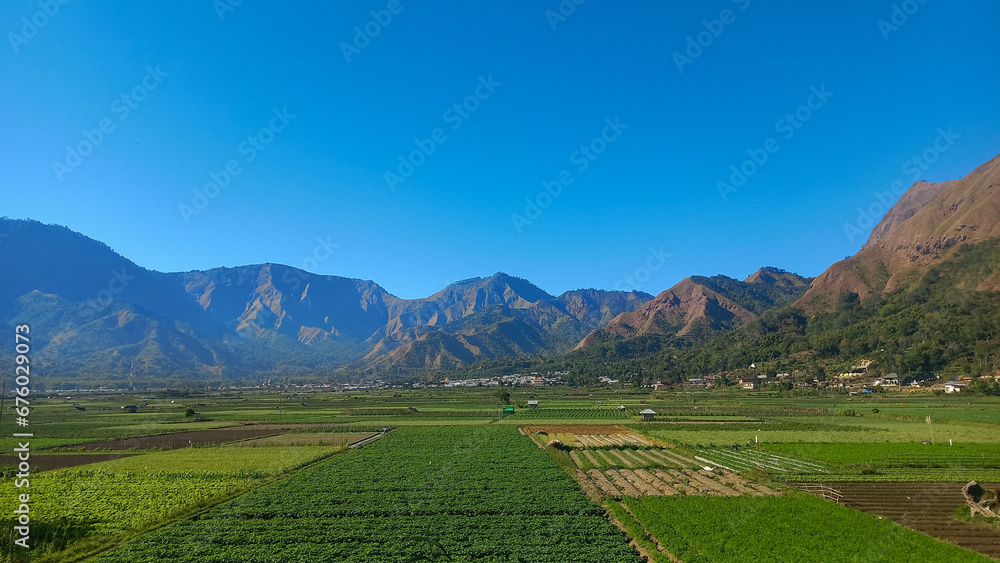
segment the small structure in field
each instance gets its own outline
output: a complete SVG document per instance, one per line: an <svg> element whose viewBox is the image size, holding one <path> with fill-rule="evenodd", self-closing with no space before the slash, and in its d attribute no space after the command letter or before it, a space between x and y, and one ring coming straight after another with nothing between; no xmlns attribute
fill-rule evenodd
<svg viewBox="0 0 1000 563"><path fill-rule="evenodd" d="M502 411L503 415L511 415L515 414L515 408L512 406L505 406L507 407L503 407Z"/></svg>
<svg viewBox="0 0 1000 563"><path fill-rule="evenodd" d="M546 444L548 448L549 447L552 447L561 450L565 449L565 444L561 441L557 439L555 439L550 441Z"/></svg>
<svg viewBox="0 0 1000 563"><path fill-rule="evenodd" d="M652 409L647 408L639 413L642 415L644 421L649 421L653 420L656 414Z"/></svg>
<svg viewBox="0 0 1000 563"><path fill-rule="evenodd" d="M136 413L138 409L138 407L134 405L129 405L127 406L120 407L127 413Z"/></svg>
<svg viewBox="0 0 1000 563"><path fill-rule="evenodd" d="M956 382L949 382L944 385L944 389L946 393L959 393L965 390L966 385L964 383Z"/></svg>
<svg viewBox="0 0 1000 563"><path fill-rule="evenodd" d="M1000 490L989 491L985 489L975 481L971 481L963 487L962 492L970 509L973 516L980 514L987 518L993 518L1000 517Z"/></svg>
<svg viewBox="0 0 1000 563"><path fill-rule="evenodd" d="M536 409L538 408L539 402L538 400L529 400L527 403L529 408Z"/></svg>

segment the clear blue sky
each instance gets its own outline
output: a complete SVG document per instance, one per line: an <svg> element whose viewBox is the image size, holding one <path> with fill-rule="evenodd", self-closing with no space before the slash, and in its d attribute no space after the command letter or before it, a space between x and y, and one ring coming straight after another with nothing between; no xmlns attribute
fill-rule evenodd
<svg viewBox="0 0 1000 563"><path fill-rule="evenodd" d="M558 20L559 1L446 3L377 0L325 2L244 2L219 15L219 2L141 2L127 5L70 1L49 17L37 0L7 0L0 9L0 215L62 224L103 242L145 267L170 272L274 261L320 272L373 280L400 297L425 297L454 280L503 271L529 279L552 294L579 287L613 288L648 263L657 267L638 288L655 294L691 274L745 276L766 264L813 276L860 247L872 224L861 221L863 235L850 238L844 230L895 181L912 181L905 162L935 145L945 148L918 176L935 182L960 177L1000 152L1000 3L972 0L805 2L752 0L700 2L584 2ZM737 191L721 195L718 185L749 157L747 150L769 157ZM399 158L417 150L416 138L435 150L390 190L385 172L399 173ZM212 198L194 198L231 160L238 171ZM551 200L540 194L565 169L573 181ZM528 225L511 217L526 214L526 197L547 205ZM703 46L678 68L678 58L700 34ZM96 147L77 161L65 147L88 149L87 130ZM784 115L798 111L809 118L790 130ZM605 150L592 161L578 152L582 144ZM605 132L607 120L617 119L628 128ZM338 246L316 254L317 237ZM273 124L255 143L241 144ZM375 37L355 37L367 25ZM204 208L184 215L181 205ZM809 97L825 87L830 97ZM938 139L949 128L958 138Z"/></svg>

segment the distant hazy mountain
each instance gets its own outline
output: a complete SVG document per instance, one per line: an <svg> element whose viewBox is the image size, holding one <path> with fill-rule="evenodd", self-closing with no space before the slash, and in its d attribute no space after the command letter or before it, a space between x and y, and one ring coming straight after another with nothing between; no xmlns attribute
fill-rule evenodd
<svg viewBox="0 0 1000 563"><path fill-rule="evenodd" d="M569 291L555 298L524 279L502 273L455 283L426 299L398 299L372 281L317 275L277 263L179 273L161 273L144 269L96 241L62 227L27 221L2 219L0 229L0 323L31 322L38 365L54 372L53 380L124 381L172 377L239 377L272 373L280 375L327 373L350 362L413 368L461 365L481 358L567 351L582 337L620 313L633 310L652 297L645 293L590 290Z"/></svg>
<svg viewBox="0 0 1000 563"><path fill-rule="evenodd" d="M603 333L625 337L653 334L685 336L696 329L725 330L736 328L756 318L765 311L799 298L807 289L811 280L777 268L765 267L742 281L720 275L712 277L694 276L686 278L646 303L633 312L622 313L579 343L578 348L583 348L599 340Z"/></svg>

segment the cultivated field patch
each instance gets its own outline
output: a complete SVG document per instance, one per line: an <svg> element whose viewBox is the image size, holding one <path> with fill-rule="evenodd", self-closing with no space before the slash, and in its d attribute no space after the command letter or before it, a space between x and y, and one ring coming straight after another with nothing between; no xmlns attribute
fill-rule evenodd
<svg viewBox="0 0 1000 563"><path fill-rule="evenodd" d="M613 499L620 499L625 497L702 495L711 496L765 495L775 495L780 493L768 487L748 481L736 473L717 469L713 471L702 469L671 469L651 468L623 469L591 470L586 471L578 470L576 474L585 490L599 491L601 495Z"/></svg>
<svg viewBox="0 0 1000 563"><path fill-rule="evenodd" d="M379 434L372 432L348 433L307 433L295 432L241 441L234 444L234 446L249 447L300 446L344 446L353 444Z"/></svg>
<svg viewBox="0 0 1000 563"><path fill-rule="evenodd" d="M957 509L966 506L961 490L964 482L936 482L920 483L880 482L876 483L854 482L828 483L827 490L836 491L841 504L896 522L907 527L979 552L1000 560L1000 531L988 529L954 517ZM982 483L985 488L996 489L999 485Z"/></svg>
<svg viewBox="0 0 1000 563"><path fill-rule="evenodd" d="M95 560L100 562L311 561L379 562L386 561L530 561L560 563L640 563L640 558L628 544L627 536L604 518L602 509L586 498L571 478L512 427L430 427L398 429L360 450L354 450L308 468L278 482L221 505L197 520L181 522L145 535Z"/></svg>
<svg viewBox="0 0 1000 563"><path fill-rule="evenodd" d="M895 563L901 561L917 561L987 563L989 559L976 553L913 531L891 522L811 496L795 495L781 497L759 496L740 496L728 498L647 496L642 498L627 498L621 503L628 513L617 512L621 518L631 517L657 541L671 556L684 562L743 563L749 561L760 563L799 561Z"/></svg>
<svg viewBox="0 0 1000 563"><path fill-rule="evenodd" d="M162 449L170 450L202 445L211 445L256 438L278 434L280 431L273 428L258 426L248 426L213 430L206 430L134 437L81 444L72 448L85 451L104 450L139 450Z"/></svg>
<svg viewBox="0 0 1000 563"><path fill-rule="evenodd" d="M333 448L265 448L203 447L135 455L76 468L51 471L30 476L31 498L35 506L45 508L32 515L32 560L43 560L54 553L75 549L80 541L91 548L120 541L122 535L136 533L180 513L213 503L251 489L276 475L333 453ZM19 491L12 479L0 484L0 512L12 516ZM7 554L13 553L10 534L0 537L0 561L12 561ZM10 529L14 521L9 516L3 523Z"/></svg>
<svg viewBox="0 0 1000 563"><path fill-rule="evenodd" d="M829 473L828 467L822 464L799 459L786 455L772 453L754 448L733 449L729 448L717 448L715 449L699 449L695 458L699 461L713 466L735 471L761 470L768 473L789 473L800 474Z"/></svg>

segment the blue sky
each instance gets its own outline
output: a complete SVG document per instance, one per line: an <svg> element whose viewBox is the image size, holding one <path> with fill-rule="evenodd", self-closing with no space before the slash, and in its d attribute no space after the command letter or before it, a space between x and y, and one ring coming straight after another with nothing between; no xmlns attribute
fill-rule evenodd
<svg viewBox="0 0 1000 563"><path fill-rule="evenodd" d="M166 272L277 261L321 273L373 279L398 297L425 297L452 281L501 271L527 278L553 294L580 287L636 288L655 294L691 274L743 277L767 264L812 276L860 248L896 182L957 179L1000 152L1000 33L1000 4L988 1L858 1L815 3L748 0L687 3L581 1L441 3L381 0L322 2L145 2L123 8L78 2L8 0L0 9L0 187L1 215L62 224L103 242L145 267Z"/></svg>

